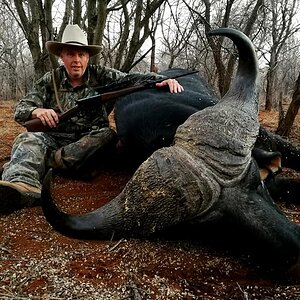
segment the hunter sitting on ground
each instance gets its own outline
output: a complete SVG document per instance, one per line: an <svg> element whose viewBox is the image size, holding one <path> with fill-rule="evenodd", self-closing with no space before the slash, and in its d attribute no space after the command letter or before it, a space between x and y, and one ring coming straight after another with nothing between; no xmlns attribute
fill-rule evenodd
<svg viewBox="0 0 300 300"><path fill-rule="evenodd" d="M164 78L163 76L152 74L144 74L134 73L130 75L117 70L98 65L88 65L89 58L99 53L101 48L97 45L88 45L86 35L77 25L67 25L62 37L62 42L50 41L46 43L47 50L61 59L63 65L51 72L46 73L42 78L37 81L32 91L18 103L15 113L15 120L21 124L33 118L39 118L43 124L48 126L52 129L47 132L24 132L15 139L11 155L11 160L3 166L2 180L0 182L0 214L7 214L21 208L39 204L41 193L41 181L49 168L76 169L83 165L95 152L108 143L115 137L115 133L109 126L107 112L104 105L99 105L95 110L81 111L77 116L66 122L60 123L57 115L75 106L78 99L95 95L95 86L102 86L122 80L126 77L133 83L145 80ZM171 93L181 92L183 88L175 79L167 79L155 85L159 87L168 85Z"/></svg>

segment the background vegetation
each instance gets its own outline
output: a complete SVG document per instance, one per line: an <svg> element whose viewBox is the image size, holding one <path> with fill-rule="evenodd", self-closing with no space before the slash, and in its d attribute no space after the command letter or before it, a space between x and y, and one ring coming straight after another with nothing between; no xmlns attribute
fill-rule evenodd
<svg viewBox="0 0 300 300"><path fill-rule="evenodd" d="M143 0L1 0L0 5L0 77L1 84L0 99L19 99L31 88L33 81L58 64L55 57L47 53L44 45L47 40L60 40L63 30L68 23L79 24L87 33L89 43L103 45L103 51L93 61L128 72L133 71L145 72L162 70L173 67L179 67L199 70L208 81L217 88L220 94L224 94L228 88L236 66L237 55L227 39L206 36L207 31L220 27L231 27L241 30L253 40L260 61L261 73L261 105L266 110L278 109L282 112L277 132L288 137L300 104L300 79L299 74L300 66L299 43L299 0ZM282 101L292 101L286 112L282 109Z"/></svg>

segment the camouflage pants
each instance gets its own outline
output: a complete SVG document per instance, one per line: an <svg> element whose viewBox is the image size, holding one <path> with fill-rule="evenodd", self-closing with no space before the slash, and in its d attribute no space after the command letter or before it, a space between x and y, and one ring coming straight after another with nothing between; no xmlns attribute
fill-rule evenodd
<svg viewBox="0 0 300 300"><path fill-rule="evenodd" d="M32 132L25 132L21 134L15 139L11 155L11 160L3 166L2 180L13 182L23 182L39 188L41 188L41 181L49 167L63 168L64 169L71 168L78 169L98 150L112 140L115 135L114 131L108 127L92 131L85 135L79 137L74 134L54 133Z"/></svg>

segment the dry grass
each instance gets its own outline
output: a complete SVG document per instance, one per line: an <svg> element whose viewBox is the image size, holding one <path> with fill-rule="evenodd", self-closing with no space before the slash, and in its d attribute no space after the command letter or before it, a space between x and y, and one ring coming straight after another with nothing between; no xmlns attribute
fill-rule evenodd
<svg viewBox="0 0 300 300"><path fill-rule="evenodd" d="M300 287L290 282L278 282L264 276L254 267L249 265L244 257L232 257L225 253L214 251L202 245L193 244L187 241L139 240L101 241L83 241L71 239L58 234L47 224L40 207L22 210L5 217L0 217L0 299L86 299L121 299L196 299L233 300L252 299L293 300L300 299ZM119 192L127 179L126 174L116 172L112 174L102 173L94 182L85 182L70 180L66 178L55 178L56 199L65 207L71 207L78 212L92 209L99 206ZM14 136L24 129L12 121L12 102L0 102L0 165L7 161ZM260 116L262 123L272 127L277 122L275 113L262 112ZM289 205L284 208L289 217L300 220L298 207ZM297 122L295 131L300 132Z"/></svg>

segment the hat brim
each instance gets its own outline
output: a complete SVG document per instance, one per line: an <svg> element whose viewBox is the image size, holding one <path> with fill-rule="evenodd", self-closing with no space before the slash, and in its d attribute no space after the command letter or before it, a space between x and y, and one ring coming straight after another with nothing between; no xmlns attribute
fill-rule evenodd
<svg viewBox="0 0 300 300"><path fill-rule="evenodd" d="M57 56L60 56L61 54L62 49L68 47L75 47L86 51L89 53L90 57L95 55L99 53L101 50L101 46L97 45L81 45L77 43L66 43L51 41L47 41L46 44L46 48L48 51L48 52Z"/></svg>

